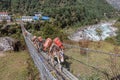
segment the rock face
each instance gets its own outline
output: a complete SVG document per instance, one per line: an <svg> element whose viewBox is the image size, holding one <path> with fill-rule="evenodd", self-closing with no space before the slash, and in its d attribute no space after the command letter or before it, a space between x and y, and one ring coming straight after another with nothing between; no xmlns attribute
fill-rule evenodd
<svg viewBox="0 0 120 80"><path fill-rule="evenodd" d="M14 50L14 48L15 40L13 38L7 37L0 37L0 51L3 51Z"/></svg>
<svg viewBox="0 0 120 80"><path fill-rule="evenodd" d="M120 0L106 0L107 2L117 9L120 10Z"/></svg>

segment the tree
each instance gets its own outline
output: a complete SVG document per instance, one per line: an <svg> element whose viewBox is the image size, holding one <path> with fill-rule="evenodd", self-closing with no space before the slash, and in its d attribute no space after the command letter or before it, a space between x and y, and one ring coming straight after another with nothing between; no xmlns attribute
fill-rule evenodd
<svg viewBox="0 0 120 80"><path fill-rule="evenodd" d="M103 31L99 28L96 29L96 30L98 37L99 35L100 41L98 41L98 48L102 47L101 46L102 34Z"/></svg>
<svg viewBox="0 0 120 80"><path fill-rule="evenodd" d="M101 41L102 39L102 34L103 30L102 32L101 28L97 28L96 31L96 32L99 37Z"/></svg>
<svg viewBox="0 0 120 80"><path fill-rule="evenodd" d="M52 25L52 24L47 23L47 25L45 25L45 26L41 28L41 31L42 35L41 36L45 37L43 38L48 38L49 37L53 39L56 37L59 37L61 39L66 39L67 38L67 34L66 36L62 31L62 29Z"/></svg>
<svg viewBox="0 0 120 80"><path fill-rule="evenodd" d="M120 29L118 29L116 38L118 46L119 44L120 46Z"/></svg>

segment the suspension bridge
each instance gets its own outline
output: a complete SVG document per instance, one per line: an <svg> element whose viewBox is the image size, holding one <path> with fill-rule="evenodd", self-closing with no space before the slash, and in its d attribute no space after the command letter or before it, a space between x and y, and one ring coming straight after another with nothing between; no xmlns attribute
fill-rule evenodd
<svg viewBox="0 0 120 80"><path fill-rule="evenodd" d="M101 50L94 50L89 48L82 48L82 47L76 45L76 46L75 45L73 46L73 45L68 45L68 44L66 44L65 43L63 44L65 46L65 48L69 48L69 49L72 49L75 48L75 49L85 50L87 52L87 57L86 56L84 60L81 60L81 59L76 59L77 58L71 57L71 56L68 56L72 60L79 62L79 63L95 70L95 71L102 73L104 75L107 76L107 80L109 80L111 78L115 76L119 75L119 68L120 68L120 65L119 65L119 58L120 58L120 54L116 54L111 52L105 52ZM40 75L41 80L82 80L82 78L80 78L79 79L73 75L73 74L68 71L67 69L64 68L62 69L62 72L58 70L58 65L57 65L55 67L51 65L51 63L50 62L48 62L47 58L48 57L45 52L38 52L31 41L31 39L33 37L31 33L27 32L27 30L25 29L23 24L21 24L21 29L22 29L23 34L26 44L27 45L28 49L29 50L30 54L37 68L38 68ZM111 68L111 70L113 69L113 71L110 71L110 69L106 69L107 70L107 72L106 71L104 71L104 69L102 67L100 68L100 66L98 66L99 65L99 63L97 62L97 65L93 65L92 56L89 56L89 54L91 54L92 51L92 55L93 53L97 54L97 56L102 56L103 57L102 55L106 55L108 59L107 59L107 61L106 61L106 58L103 58L105 60L105 62L104 62L106 64L106 62L111 64L108 65L108 66L105 67L108 68L109 65L110 65ZM24 35L24 32L27 32L27 36ZM87 60L91 58L91 60ZM97 59L94 60L97 61ZM85 62L84 60L86 60ZM117 67L118 67L118 70ZM111 58L109 59L109 58ZM113 61L111 62L111 61ZM118 61L116 62L116 61ZM108 61L109 60L109 61ZM91 62L92 62L92 63ZM100 64L101 65L101 64ZM104 64L103 64L104 65ZM90 69L89 70L90 70ZM115 70L114 70L115 69Z"/></svg>
<svg viewBox="0 0 120 80"><path fill-rule="evenodd" d="M61 72L60 70L59 72L58 67L56 64L56 67L52 66L51 63L48 62L46 53L42 52L38 52L31 41L32 36L33 37L31 33L28 32L27 31L24 27L23 23L22 25L21 23L21 27L24 38L30 54L34 62L36 67L38 68L40 75L41 80L80 80L76 77L66 69L64 67ZM27 32L27 34L27 36L24 35L24 32Z"/></svg>

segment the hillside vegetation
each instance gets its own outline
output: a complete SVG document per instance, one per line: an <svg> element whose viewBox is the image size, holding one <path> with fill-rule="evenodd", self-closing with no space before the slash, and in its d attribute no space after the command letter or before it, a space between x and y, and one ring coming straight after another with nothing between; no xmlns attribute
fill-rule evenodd
<svg viewBox="0 0 120 80"><path fill-rule="evenodd" d="M0 3L0 11L8 11L11 15L16 16L28 15L32 15L36 12L42 12L43 14L51 17L51 20L49 21L38 21L31 23L27 23L26 26L27 30L28 30L34 34L34 35L41 36L44 38L50 37L52 38L59 37L63 40L64 39L66 39L67 34L64 33L64 28L68 29L70 27L74 28L77 27L81 27L81 25L88 25L97 23L102 19L108 19L116 16L116 14L113 14L117 11L115 9L104 0L1 0ZM19 39L23 44L23 38L21 34L20 26L16 24L14 25L8 25L7 27L3 27L3 25L6 23L2 23L0 26L0 36L10 36L14 38Z"/></svg>
<svg viewBox="0 0 120 80"><path fill-rule="evenodd" d="M36 12L43 12L43 15L46 15L51 17L54 18L53 23L57 26L59 26L63 28L67 26L72 26L76 24L84 25L87 24L93 24L99 22L100 20L101 19L105 17L110 18L114 16L114 11L115 11L113 7L108 4L105 0L2 0L1 3L3 5L0 5L0 10L6 11L6 10L12 13L13 14L19 13L21 15L32 15Z"/></svg>

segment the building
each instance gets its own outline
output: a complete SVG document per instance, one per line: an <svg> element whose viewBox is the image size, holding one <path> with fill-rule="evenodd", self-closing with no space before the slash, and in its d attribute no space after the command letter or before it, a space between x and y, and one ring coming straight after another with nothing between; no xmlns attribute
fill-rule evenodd
<svg viewBox="0 0 120 80"><path fill-rule="evenodd" d="M33 16L33 20L39 20L40 17L38 16Z"/></svg>
<svg viewBox="0 0 120 80"><path fill-rule="evenodd" d="M42 15L40 13L36 13L35 16L41 17Z"/></svg>
<svg viewBox="0 0 120 80"><path fill-rule="evenodd" d="M8 13L6 12L0 12L0 16L8 16Z"/></svg>
<svg viewBox="0 0 120 80"><path fill-rule="evenodd" d="M25 22L32 22L33 20L33 16L22 16L21 20Z"/></svg>
<svg viewBox="0 0 120 80"><path fill-rule="evenodd" d="M42 16L41 19L44 20L48 20L51 19L47 16Z"/></svg>
<svg viewBox="0 0 120 80"><path fill-rule="evenodd" d="M41 14L37 13L35 14L33 15L35 16L23 16L22 15L21 20L25 22L30 22L34 21L42 19L40 20L47 20L51 19L47 16L42 16ZM21 21L18 19L16 19L16 21Z"/></svg>
<svg viewBox="0 0 120 80"><path fill-rule="evenodd" d="M37 13L37 11L34 15L36 16L32 17L35 19L33 20L40 20L38 19L45 20L49 20L51 18L47 16L42 16L42 13L40 12Z"/></svg>
<svg viewBox="0 0 120 80"><path fill-rule="evenodd" d="M11 16L6 12L0 12L0 22L3 22L1 21L6 20L8 22L12 21L11 20Z"/></svg>

